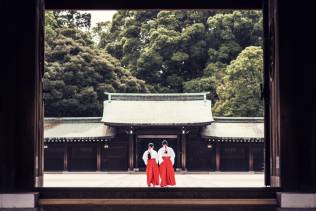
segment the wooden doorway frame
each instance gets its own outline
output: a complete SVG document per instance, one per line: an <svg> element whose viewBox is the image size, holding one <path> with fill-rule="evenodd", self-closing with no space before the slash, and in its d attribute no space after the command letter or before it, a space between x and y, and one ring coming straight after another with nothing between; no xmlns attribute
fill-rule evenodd
<svg viewBox="0 0 316 211"><path fill-rule="evenodd" d="M30 105L33 110L28 109L30 112L27 118L22 117L23 121L31 118L32 126L29 131L32 131L32 135L34 143L31 148L26 146L29 151L22 152L21 156L29 157L32 154L34 161L32 165L28 164L29 171L23 180L28 180L25 186L26 187L31 187L30 184L40 187L41 180L43 175L41 159L44 157L41 155L42 145L42 134L43 130L42 126L43 118L42 92L41 94L42 88L43 60L43 30L43 14L42 14L44 6L43 1L38 0L37 13L37 22L35 23L38 29L35 34L36 40L38 40L35 52L39 55L35 58L36 68L32 70L34 72L27 72L33 74L34 79L36 86L29 88L29 92L24 93L31 97L30 101L35 101L34 105ZM68 8L75 9L94 9L98 8L109 9L120 8L124 9L140 8L149 9L153 7L160 8L166 8L170 9L175 8L179 8L179 5L184 8L205 8L228 9L226 8L235 9L262 9L262 0L248 1L244 0L238 1L234 0L214 1L210 2L204 1L191 1L187 4L180 1L165 2L157 1L152 1L145 4L138 2L125 2L120 0L115 2L103 1L102 2L94 0L90 1L80 0L68 0L64 1L58 0L46 0L45 5L46 9L64 9ZM264 97L269 97L270 90L265 85L265 93L269 93ZM28 181L30 174L34 178ZM28 80L24 85L31 85ZM33 151L33 147L35 147L36 151ZM270 126L265 130L269 130Z"/></svg>
<svg viewBox="0 0 316 211"><path fill-rule="evenodd" d="M276 0L253 0L255 1L248 0L237 2L239 1L228 0L222 1L204 2L199 0L195 2L190 1L184 4L177 0L170 2L151 1L151 4L145 4L138 2L129 3L123 0L108 2L102 2L92 1L86 2L83 0L76 1L72 0L67 0L62 2L51 0L45 0L45 9L128 9L152 9L156 8L175 9L187 8L190 9L213 9L211 8L220 9L262 9L264 18L263 22L264 26L264 77L262 93L262 98L264 101L265 109L264 113L265 121L265 185L268 186L278 186L281 184L275 181L278 179L279 171L278 157L274 155L280 151L279 142L273 140L279 140L277 136L272 135L271 127L273 127L273 131L277 131L280 129L274 123L279 121L274 118L281 118L275 115L279 104L271 105L271 96L273 95L275 99L278 98L278 93L275 92L273 88L278 81L271 82L271 76L275 67L271 66L272 63L276 61L276 56L273 52L275 49L275 37L276 35L275 26L270 23L276 22L274 13L276 9L275 4ZM135 154L136 137L134 135L130 135L130 154ZM136 157L129 156L129 171L135 165ZM181 160L185 160L183 153L181 155ZM276 132L273 134L277 134L280 132ZM186 166L182 163L184 167Z"/></svg>

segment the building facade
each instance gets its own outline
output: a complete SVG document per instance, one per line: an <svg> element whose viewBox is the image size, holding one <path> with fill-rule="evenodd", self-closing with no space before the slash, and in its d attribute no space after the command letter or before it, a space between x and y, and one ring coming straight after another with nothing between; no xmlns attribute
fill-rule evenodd
<svg viewBox="0 0 316 211"><path fill-rule="evenodd" d="M161 146L162 140L166 140L176 153L175 170L180 171L264 171L264 127L263 118L237 118L217 117L213 118L211 110L211 102L206 99L206 93L194 93L190 94L109 94L108 100L104 102L103 118L45 118L45 143L44 156L45 160L44 165L45 171L145 171L145 166L142 160L142 154L147 148L148 142L153 142L157 151Z"/></svg>

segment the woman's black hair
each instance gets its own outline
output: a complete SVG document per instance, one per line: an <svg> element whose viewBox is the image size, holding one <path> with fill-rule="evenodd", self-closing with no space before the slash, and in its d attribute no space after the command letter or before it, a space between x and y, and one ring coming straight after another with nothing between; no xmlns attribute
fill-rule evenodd
<svg viewBox="0 0 316 211"><path fill-rule="evenodd" d="M167 145L168 147L168 143L167 140L163 140L162 143L162 145Z"/></svg>
<svg viewBox="0 0 316 211"><path fill-rule="evenodd" d="M151 154L149 150L148 152L148 156L147 154L149 160L150 158L151 160ZM149 147L154 147L154 144L153 143L149 143L148 146Z"/></svg>

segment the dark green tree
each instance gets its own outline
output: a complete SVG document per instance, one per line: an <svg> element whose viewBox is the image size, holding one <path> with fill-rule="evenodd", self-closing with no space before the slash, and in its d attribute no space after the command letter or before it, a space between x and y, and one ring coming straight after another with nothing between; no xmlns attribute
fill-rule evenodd
<svg viewBox="0 0 316 211"><path fill-rule="evenodd" d="M220 71L233 60L234 60L239 53L245 48L249 46L262 46L263 27L262 18L262 12L253 10L249 11L232 11L220 12L214 15L209 17L207 21L208 35L208 56L209 58L204 70L205 75L210 75L217 74L217 77L221 75Z"/></svg>
<svg viewBox="0 0 316 211"><path fill-rule="evenodd" d="M65 11L47 11L45 15L45 66L45 93L46 115L55 116L90 116L101 114L102 102L106 97L103 92L209 92L213 102L215 114L227 116L261 116L262 108L257 100L257 88L261 78L256 78L247 90L237 86L243 79L243 74L232 74L232 69L237 70L236 64L248 65L243 63L245 58L251 57L249 52L256 52L253 67L247 67L251 73L256 67L259 74L262 69L262 64L255 61L260 61L260 53L249 46L262 46L262 15L261 11L200 10L120 10L113 16L112 21L98 23L96 27L90 29L90 14L73 10ZM233 92L237 88L241 92Z"/></svg>
<svg viewBox="0 0 316 211"><path fill-rule="evenodd" d="M263 116L263 108L264 110L263 102L260 98L260 85L263 80L263 51L261 47L249 46L242 51L235 60L232 61L230 65L226 68L225 72L226 74L223 78L222 84L217 87L217 92L219 99L215 105L214 110L215 115L228 116Z"/></svg>
<svg viewBox="0 0 316 211"><path fill-rule="evenodd" d="M89 33L76 28L64 27L51 27L49 22L46 25L47 29L53 28L51 33L46 34L45 43L45 62L44 85L45 116L101 116L103 103L106 98L104 92L148 92L145 82L137 79L131 75L129 71L121 67L120 62L109 54L95 47L93 42Z"/></svg>
<svg viewBox="0 0 316 211"><path fill-rule="evenodd" d="M144 80L152 86L154 91L179 92L183 92L185 83L192 80L196 83L200 78L211 77L217 82L221 81L226 66L246 47L252 45L262 45L262 15L260 11L185 10L161 10L133 11L121 10L114 15L111 23L107 23L105 29L99 28L100 39L99 46L116 58L120 60L122 66L126 68L136 77ZM184 91L189 91L186 87Z"/></svg>

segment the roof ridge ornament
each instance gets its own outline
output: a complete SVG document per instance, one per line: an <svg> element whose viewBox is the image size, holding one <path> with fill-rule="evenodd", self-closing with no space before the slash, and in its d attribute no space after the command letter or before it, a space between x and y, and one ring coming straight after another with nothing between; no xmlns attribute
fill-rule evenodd
<svg viewBox="0 0 316 211"><path fill-rule="evenodd" d="M110 102L114 100L117 101L197 101L195 100L207 101L207 94L209 94L209 92L192 93L110 93L106 92L104 93L109 96L107 102Z"/></svg>

